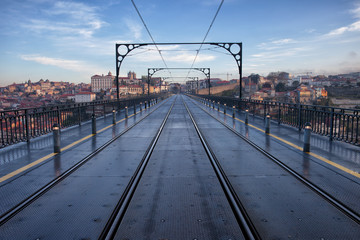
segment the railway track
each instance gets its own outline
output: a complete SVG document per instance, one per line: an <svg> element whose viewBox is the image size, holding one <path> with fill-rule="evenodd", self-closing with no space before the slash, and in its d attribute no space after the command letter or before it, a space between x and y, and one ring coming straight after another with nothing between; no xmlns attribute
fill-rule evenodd
<svg viewBox="0 0 360 240"><path fill-rule="evenodd" d="M189 115L198 136L213 168L234 214L240 228L246 240L247 239L261 239L235 192L217 159L198 127L189 109L182 98L182 101ZM174 105L172 105L161 125L156 135L152 141L135 173L115 209L107 224L99 238L108 240L116 238L115 237L119 226L125 213L138 184L139 184L141 178L154 150L158 140L163 130L167 120Z"/></svg>
<svg viewBox="0 0 360 240"><path fill-rule="evenodd" d="M144 120L148 117L158 108L168 100L165 100L164 102L155 108L145 116L140 119L140 120L129 126L119 134L113 137L108 141L104 144L91 153L68 169L60 175L51 181L40 188L35 192L21 201L12 208L7 211L0 216L0 226L1 226L29 205L48 191L55 186L68 177L75 171L98 154L107 147L126 133Z"/></svg>
<svg viewBox="0 0 360 240"><path fill-rule="evenodd" d="M202 143L211 163L216 174L220 182L224 192L233 210L234 214L243 233L246 239L261 239L256 229L246 211L246 210L238 197L229 180L216 157L214 153L201 132L190 110L184 101L183 102L199 137Z"/></svg>
<svg viewBox="0 0 360 240"><path fill-rule="evenodd" d="M233 222L239 230L237 230L242 236L236 235L235 239L260 239L265 238L258 229L252 218L252 213L248 211L247 205L242 202L242 198L231 179L224 167L224 163L218 160L217 153L210 145L211 139L207 139L201 127L197 121L193 111L198 111L192 107L198 105L193 101L187 101L181 96L181 105L184 110L184 116L188 117L195 131L194 136L198 136L197 145L204 150L205 154L202 163L206 163L210 170L216 177L214 181L217 181L224 200L223 201L228 203L230 214L233 213ZM142 155L138 156L139 161L134 167L135 170L126 182L120 197L116 201L107 216L106 222L101 227L102 231L97 230L98 234L98 239L118 239L122 232L119 230L124 223L135 197L141 183L147 177L144 177L146 170L154 166L152 158L154 151L159 144L159 140L167 126L168 120L176 103L179 105L180 99L176 97L167 111L162 113L166 116L160 118L163 120L157 130L153 129L150 143ZM290 175L294 177L328 202L329 202L353 221L360 225L359 217L356 213L307 180L276 158L224 123L215 118L211 114L200 107L204 112L220 123L238 137L245 141L249 146L259 152L278 165ZM45 193L69 176L92 158L111 145L116 140L145 119L145 117L131 126L92 153L63 174L17 206L0 218L0 226L4 224L14 216L20 212ZM208 181L205 185L212 185ZM163 149L167 145L161 145ZM145 216L136 216L142 218ZM182 194L178 191L177 194ZM163 223L166 220L162 219Z"/></svg>
<svg viewBox="0 0 360 240"><path fill-rule="evenodd" d="M292 176L296 178L300 182L327 201L343 213L348 217L358 224L360 224L360 215L355 211L340 201L329 193L318 186L304 177L296 171L283 162L255 143L248 139L248 138L237 131L232 127L215 117L210 113L198 105L198 107L204 111L205 113L228 129L230 131L243 140L253 148L265 156L270 160L279 166Z"/></svg>
<svg viewBox="0 0 360 240"><path fill-rule="evenodd" d="M121 197L108 221L99 238L100 239L113 239L128 206L139 182L150 159L152 153L158 140L167 120L176 101L175 99L164 119L161 124L157 132L146 151L142 159L130 181Z"/></svg>

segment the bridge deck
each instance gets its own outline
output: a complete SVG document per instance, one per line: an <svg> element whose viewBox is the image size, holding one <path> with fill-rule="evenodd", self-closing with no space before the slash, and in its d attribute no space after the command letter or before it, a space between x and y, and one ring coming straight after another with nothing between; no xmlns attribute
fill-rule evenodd
<svg viewBox="0 0 360 240"><path fill-rule="evenodd" d="M102 131L92 137L90 123L62 131L62 143L64 147L77 142L57 155L52 154L52 135L41 137L28 143L22 143L1 150L0 214L2 215L53 179L143 117L148 116L60 182L1 225L0 239L35 239L39 238L74 239L94 239L98 238L147 150L162 121L174 102L173 108L122 220L114 238L123 239L244 239L239 226L210 162L198 137L182 100L186 103L206 140L213 151L260 236L264 239L272 238L325 239L356 239L360 234L359 225L281 168L221 124L217 119L227 124L266 151L327 192L359 214L360 210L360 180L359 176L360 154L358 147L335 141L331 143L322 136L312 136L311 154L302 152L302 133L292 128L271 123L271 135L264 134L264 119L250 117L248 127L243 123L244 113L237 113L235 119L184 96L175 96L139 113L124 121L124 112L119 113L117 125L111 126L112 116L97 120L97 128Z"/></svg>

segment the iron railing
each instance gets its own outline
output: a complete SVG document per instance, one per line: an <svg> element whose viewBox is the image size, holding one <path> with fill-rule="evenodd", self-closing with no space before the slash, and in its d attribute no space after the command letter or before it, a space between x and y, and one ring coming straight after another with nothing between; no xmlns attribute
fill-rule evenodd
<svg viewBox="0 0 360 240"><path fill-rule="evenodd" d="M297 128L299 131L304 128L307 122L311 123L312 132L323 135L328 136L330 140L336 139L334 140L344 141L356 145L360 145L360 110L340 108L324 106L299 104L275 102L269 101L253 100L214 96L196 95L196 97L218 102L222 104L226 103L229 106L234 106L238 109L244 111L248 109L251 114L265 118L267 114L270 114L272 120L278 122L278 124L286 124Z"/></svg>
<svg viewBox="0 0 360 240"><path fill-rule="evenodd" d="M120 100L112 100L100 101L72 104L66 104L50 106L39 108L34 108L10 110L0 112L0 149L19 142L30 141L30 139L52 132L52 127L56 122L61 128L65 128L76 125L80 125L84 122L90 120L93 114L97 117L105 115L112 112L113 109L118 110L125 108L125 106L132 106L154 99L165 98L167 94L163 94L159 95L153 95Z"/></svg>

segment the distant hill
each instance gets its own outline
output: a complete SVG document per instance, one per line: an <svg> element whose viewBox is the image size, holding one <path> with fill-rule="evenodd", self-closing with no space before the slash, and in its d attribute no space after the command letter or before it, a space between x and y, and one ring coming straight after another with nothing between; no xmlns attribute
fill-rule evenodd
<svg viewBox="0 0 360 240"><path fill-rule="evenodd" d="M360 99L360 88L356 87L326 87L327 92L328 90L329 97L334 98L341 98L356 99Z"/></svg>

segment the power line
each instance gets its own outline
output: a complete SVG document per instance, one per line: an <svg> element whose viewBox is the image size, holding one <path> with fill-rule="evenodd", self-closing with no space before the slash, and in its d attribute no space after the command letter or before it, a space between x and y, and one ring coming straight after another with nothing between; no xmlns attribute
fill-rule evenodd
<svg viewBox="0 0 360 240"><path fill-rule="evenodd" d="M222 0L219 6L211 23L206 33L204 38L203 39L202 43L201 43L199 48L196 53L195 57L193 61L189 71L187 75L187 78L190 73L190 72L194 65L200 51L209 33L211 28L212 28L214 22L221 8L224 1L225 0Z"/></svg>
<svg viewBox="0 0 360 240"><path fill-rule="evenodd" d="M166 68L168 68L168 67L160 50L157 45L148 28L137 7L134 1L132 0L131 1L139 16L150 37L152 41L160 55L163 62ZM171 74L171 73L168 69L170 76Z"/></svg>

